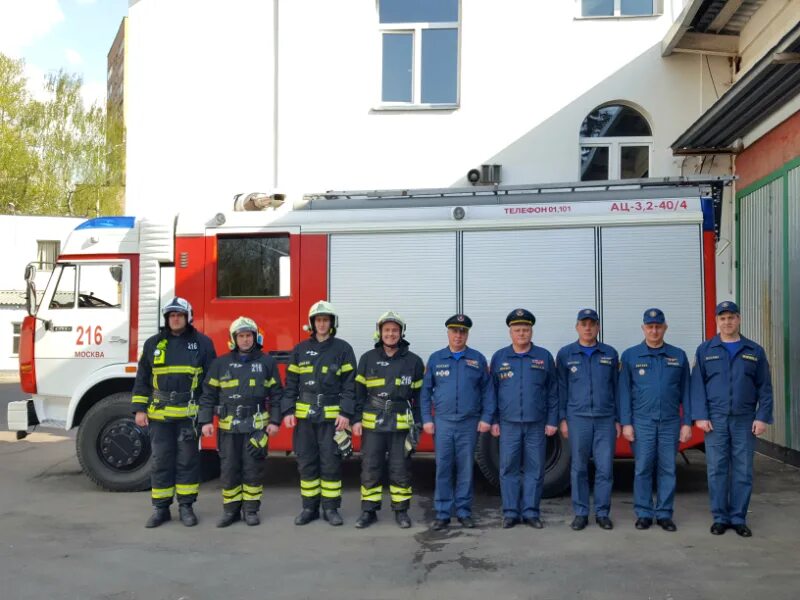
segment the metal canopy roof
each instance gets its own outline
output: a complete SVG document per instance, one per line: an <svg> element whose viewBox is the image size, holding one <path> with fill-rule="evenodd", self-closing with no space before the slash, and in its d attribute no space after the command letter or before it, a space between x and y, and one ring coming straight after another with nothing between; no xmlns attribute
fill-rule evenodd
<svg viewBox="0 0 800 600"><path fill-rule="evenodd" d="M662 56L667 56L675 52L698 53L727 56L736 56L739 51L739 36L741 31L753 15L767 0L691 0L686 5L662 42Z"/></svg>
<svg viewBox="0 0 800 600"><path fill-rule="evenodd" d="M800 93L800 24L796 24L774 47L767 52L757 64L753 67L723 95L671 145L674 154L694 154L712 152L732 152L735 140L742 137L777 110Z"/></svg>

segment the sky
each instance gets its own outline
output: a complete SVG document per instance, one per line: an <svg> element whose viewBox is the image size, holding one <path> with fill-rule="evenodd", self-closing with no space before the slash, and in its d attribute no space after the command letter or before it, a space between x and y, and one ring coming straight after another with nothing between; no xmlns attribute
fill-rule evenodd
<svg viewBox="0 0 800 600"><path fill-rule="evenodd" d="M80 75L84 81L83 94L85 105L97 102L104 106L106 93L106 58L122 19L127 14L128 0L0 0L0 52L16 59L23 58L26 64L25 71L28 81L28 88L35 97L42 97L42 86L46 74L62 69L70 73Z"/></svg>

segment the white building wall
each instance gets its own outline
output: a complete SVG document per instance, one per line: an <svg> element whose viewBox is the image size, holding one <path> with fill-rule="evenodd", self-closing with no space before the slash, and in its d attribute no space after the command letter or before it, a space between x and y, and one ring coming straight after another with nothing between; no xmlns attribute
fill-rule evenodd
<svg viewBox="0 0 800 600"><path fill-rule="evenodd" d="M0 256L4 257L0 263L0 290L7 291L16 290L25 291L24 270L27 264L36 260L39 240L58 240L62 247L67 234L85 219L77 218L32 216L16 216L0 215ZM13 334L13 323L19 323L27 314L23 308L0 306L0 370L14 370L18 367L16 355L12 352ZM37 273L36 282L38 290L46 286L50 272L45 271Z"/></svg>
<svg viewBox="0 0 800 600"><path fill-rule="evenodd" d="M127 213L141 215L163 211L166 202L176 209L226 207L234 193L279 187L294 196L322 190L462 186L468 169L489 162L503 165L503 184L574 181L579 178L578 132L584 117L599 104L620 100L633 104L649 118L655 135L651 176L688 174L686 160L673 158L668 145L731 83L727 60L689 55L660 56L660 41L682 7L682 2L664 1L664 15L645 18L579 19L579 1L540 2L461 0L459 108L451 110L380 110L380 38L376 3L339 0L234 0L210 2L138 0L131 3L129 14L129 92Z"/></svg>

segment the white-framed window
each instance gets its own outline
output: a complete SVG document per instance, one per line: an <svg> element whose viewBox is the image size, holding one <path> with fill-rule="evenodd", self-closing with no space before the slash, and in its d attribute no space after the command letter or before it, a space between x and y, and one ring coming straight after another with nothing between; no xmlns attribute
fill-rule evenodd
<svg viewBox="0 0 800 600"><path fill-rule="evenodd" d="M381 58L381 83L379 106L383 108L451 108L459 105L459 66L460 0L378 0Z"/></svg>
<svg viewBox="0 0 800 600"><path fill-rule="evenodd" d="M660 14L660 0L579 0L580 4L580 16L584 18L611 17L631 17L652 16Z"/></svg>
<svg viewBox="0 0 800 600"><path fill-rule="evenodd" d="M16 356L19 354L20 340L21 326L21 322L12 322L12 355Z"/></svg>
<svg viewBox="0 0 800 600"><path fill-rule="evenodd" d="M60 241L56 240L37 240L37 268L41 271L52 271L57 258L60 253Z"/></svg>
<svg viewBox="0 0 800 600"><path fill-rule="evenodd" d="M583 121L580 132L580 181L590 181L643 178L650 176L650 165L652 161L653 143L652 131L647 119L632 107L615 103L601 106L593 110Z"/></svg>

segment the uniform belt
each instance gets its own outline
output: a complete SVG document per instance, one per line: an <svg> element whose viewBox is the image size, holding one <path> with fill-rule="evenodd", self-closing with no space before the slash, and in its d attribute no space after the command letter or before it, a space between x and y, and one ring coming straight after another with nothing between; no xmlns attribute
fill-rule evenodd
<svg viewBox="0 0 800 600"><path fill-rule="evenodd" d="M219 417L223 419L230 416L240 419L248 418L260 412L264 412L257 404L243 405L223 404L216 407L216 412Z"/></svg>
<svg viewBox="0 0 800 600"><path fill-rule="evenodd" d="M307 392L302 392L300 395L300 401L311 405L319 407L337 405L339 404L339 398L338 394L319 394Z"/></svg>
<svg viewBox="0 0 800 600"><path fill-rule="evenodd" d="M410 407L408 402L403 400L396 400L386 399L375 396L369 396L368 398L371 407L379 410L388 412L390 411L403 412Z"/></svg>
<svg viewBox="0 0 800 600"><path fill-rule="evenodd" d="M176 391L167 392L156 390L153 393L153 398L154 404L165 403L172 406L180 406L189 404L192 399L192 392L174 392Z"/></svg>

